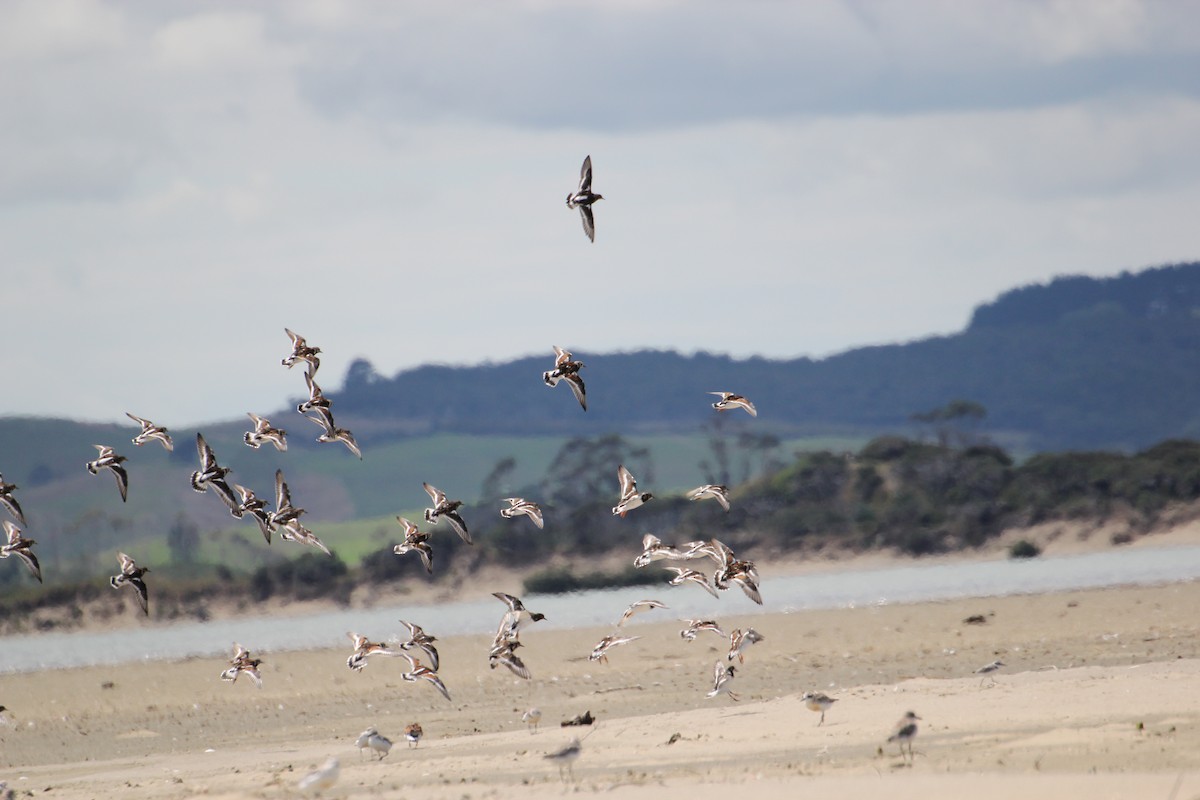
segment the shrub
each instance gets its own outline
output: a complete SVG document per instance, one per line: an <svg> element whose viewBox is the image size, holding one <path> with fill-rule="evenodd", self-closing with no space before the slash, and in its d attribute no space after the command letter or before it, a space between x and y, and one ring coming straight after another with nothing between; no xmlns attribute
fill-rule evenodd
<svg viewBox="0 0 1200 800"><path fill-rule="evenodd" d="M1013 544L1009 550L1009 558L1018 559L1034 558L1040 556L1041 552L1041 548L1034 543L1024 539L1021 539Z"/></svg>

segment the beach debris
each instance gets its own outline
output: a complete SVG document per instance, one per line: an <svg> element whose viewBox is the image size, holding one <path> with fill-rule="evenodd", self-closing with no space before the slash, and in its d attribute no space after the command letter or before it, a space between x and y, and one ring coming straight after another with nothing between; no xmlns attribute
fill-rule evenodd
<svg viewBox="0 0 1200 800"><path fill-rule="evenodd" d="M985 616L981 614L974 614L963 619L963 624L974 625L979 625L986 624L987 620Z"/></svg>
<svg viewBox="0 0 1200 800"><path fill-rule="evenodd" d="M595 721L595 717L591 714L590 709L583 714L562 722L560 727L593 725Z"/></svg>

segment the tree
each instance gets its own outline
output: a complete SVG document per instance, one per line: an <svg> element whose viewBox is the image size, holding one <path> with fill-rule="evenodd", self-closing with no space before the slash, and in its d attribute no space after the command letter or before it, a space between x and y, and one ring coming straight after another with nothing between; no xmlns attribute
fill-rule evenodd
<svg viewBox="0 0 1200 800"><path fill-rule="evenodd" d="M947 405L924 412L913 413L910 417L912 421L930 426L936 435L938 443L945 448L953 442L961 446L969 445L975 438L973 431L980 421L988 415L986 409L982 404L969 400L957 399L950 401Z"/></svg>

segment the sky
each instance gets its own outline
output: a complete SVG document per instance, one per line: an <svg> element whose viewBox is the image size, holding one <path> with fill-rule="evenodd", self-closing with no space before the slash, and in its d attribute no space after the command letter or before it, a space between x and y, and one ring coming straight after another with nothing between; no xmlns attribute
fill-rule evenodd
<svg viewBox="0 0 1200 800"><path fill-rule="evenodd" d="M1010 288L1069 274L1105 275L1200 258L1200 2L1105 0L967 3L952 0L743 0L565 0L406 2L0 0L0 304L6 375L0 413L125 422L126 410L174 427L274 411L305 390L302 375L278 363L289 351L285 325L323 349L322 385L336 390L352 360L365 357L384 376L423 363L472 364L544 353L549 368L555 343L581 356L651 347L782 358L826 356L864 345L905 341L961 330L975 306ZM596 242L590 244L565 201L588 154L594 163Z"/></svg>

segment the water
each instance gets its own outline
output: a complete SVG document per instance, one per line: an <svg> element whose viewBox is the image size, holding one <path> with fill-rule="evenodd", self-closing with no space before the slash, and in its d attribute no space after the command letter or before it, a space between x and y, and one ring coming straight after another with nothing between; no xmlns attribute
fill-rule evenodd
<svg viewBox="0 0 1200 800"><path fill-rule="evenodd" d="M585 592L569 595L523 597L527 607L548 616L539 626L564 628L612 625L630 603L653 596L668 604L670 611L648 613L629 622L698 617L717 618L765 612L783 612L1068 590L1112 586L1168 583L1200 578L1200 546L1117 550L1085 555L1048 558L908 566L765 579L761 587L766 607L756 606L734 586L717 600L696 587L637 588ZM358 631L379 640L402 632L401 617L440 637L461 634L492 635L504 608L491 598L480 601L424 606L416 605L334 611L297 617L255 617L116 630L100 633L51 633L0 638L0 673L148 660L227 656L234 640L257 652L344 646L349 653L348 631Z"/></svg>

